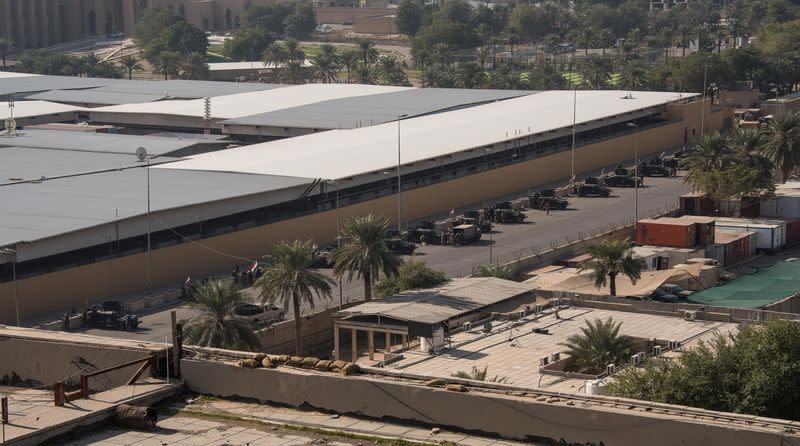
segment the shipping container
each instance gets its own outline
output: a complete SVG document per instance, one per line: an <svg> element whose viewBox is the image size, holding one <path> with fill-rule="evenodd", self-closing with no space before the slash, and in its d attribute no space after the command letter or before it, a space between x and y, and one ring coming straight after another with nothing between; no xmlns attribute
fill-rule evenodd
<svg viewBox="0 0 800 446"><path fill-rule="evenodd" d="M697 244L696 226L693 222L670 218L663 218L659 219L646 219L638 221L636 225L636 242L641 245L646 245L665 246L679 248L688 248Z"/></svg>
<svg viewBox="0 0 800 446"><path fill-rule="evenodd" d="M750 231L740 231L717 229L716 232L717 246L723 246L724 266L729 266L737 264L749 258L752 254L749 246L756 244L757 233Z"/></svg>
<svg viewBox="0 0 800 446"><path fill-rule="evenodd" d="M715 229L715 217L702 216L686 215L675 219L676 221L690 222L696 225L695 232L696 236L695 245L705 246L714 243Z"/></svg>
<svg viewBox="0 0 800 446"><path fill-rule="evenodd" d="M705 256L707 258L712 259L716 261L718 265L724 265L724 246L717 244L706 245Z"/></svg>
<svg viewBox="0 0 800 446"><path fill-rule="evenodd" d="M787 226L786 221L770 219L741 219L719 218L716 221L716 227L720 229L725 229L741 231L750 231L758 233L757 242L757 249L766 252L773 252L781 249L786 245Z"/></svg>
<svg viewBox="0 0 800 446"><path fill-rule="evenodd" d="M776 197L762 199L760 207L760 216L765 217L781 218L791 220L800 219L800 192L794 191L790 193L781 193L779 190Z"/></svg>
<svg viewBox="0 0 800 446"><path fill-rule="evenodd" d="M787 221L786 242L786 246L793 246L800 243L800 219L795 219Z"/></svg>
<svg viewBox="0 0 800 446"><path fill-rule="evenodd" d="M681 213L685 215L692 215L705 216L712 215L714 208L714 203L712 199L703 193L692 192L679 196L679 202Z"/></svg>

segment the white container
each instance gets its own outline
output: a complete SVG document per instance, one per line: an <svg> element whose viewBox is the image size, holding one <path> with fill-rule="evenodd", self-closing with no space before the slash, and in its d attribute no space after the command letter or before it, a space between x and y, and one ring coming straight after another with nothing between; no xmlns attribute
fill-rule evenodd
<svg viewBox="0 0 800 446"><path fill-rule="evenodd" d="M781 220L753 219L717 219L715 224L716 228L737 231L751 231L757 233L757 249L765 251L773 251L781 249L786 244L786 222Z"/></svg>
<svg viewBox="0 0 800 446"><path fill-rule="evenodd" d="M605 384L603 380L585 380L585 395L605 395L606 393L605 388Z"/></svg>
<svg viewBox="0 0 800 446"><path fill-rule="evenodd" d="M796 219L800 218L800 194L792 194L788 195L777 195L775 198L763 199L760 205L760 214L765 217L770 217L790 219Z"/></svg>

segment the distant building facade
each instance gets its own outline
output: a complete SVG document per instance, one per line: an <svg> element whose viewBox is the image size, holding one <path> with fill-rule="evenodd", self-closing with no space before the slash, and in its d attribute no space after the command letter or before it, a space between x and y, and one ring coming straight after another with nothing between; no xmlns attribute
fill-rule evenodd
<svg viewBox="0 0 800 446"><path fill-rule="evenodd" d="M204 30L229 30L238 27L245 10L254 4L274 4L276 0L0 0L0 35L13 41L17 49L40 48L97 36L106 36L118 33L132 34L135 23L146 9L155 7L166 8L171 7L191 23Z"/></svg>

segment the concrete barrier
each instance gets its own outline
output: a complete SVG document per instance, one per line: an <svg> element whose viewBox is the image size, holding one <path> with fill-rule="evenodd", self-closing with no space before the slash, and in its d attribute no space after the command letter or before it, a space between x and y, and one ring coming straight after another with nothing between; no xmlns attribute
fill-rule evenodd
<svg viewBox="0 0 800 446"><path fill-rule="evenodd" d="M644 438L649 446L684 444L777 445L785 444L782 431L791 423L778 420L761 419L763 423L755 421L758 417L735 415L697 409L618 399L557 394L544 392L540 394L491 391L452 392L413 383L370 376L346 376L281 367L277 369L248 369L228 363L185 359L182 363L183 376L188 388L195 392L222 397L242 397L297 407L307 405L320 409L375 418L388 418L497 435L507 438L546 443L559 441L627 446L642 445ZM795 438L796 430L789 435Z"/></svg>

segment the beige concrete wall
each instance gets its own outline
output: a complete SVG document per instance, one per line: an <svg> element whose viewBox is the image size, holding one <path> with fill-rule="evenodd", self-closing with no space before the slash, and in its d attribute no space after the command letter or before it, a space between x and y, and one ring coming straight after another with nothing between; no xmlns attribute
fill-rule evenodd
<svg viewBox="0 0 800 446"><path fill-rule="evenodd" d="M360 20L364 20L370 17L395 14L396 10L387 8L357 8L335 7L316 7L317 22L321 24L354 24ZM384 21L385 26L389 25Z"/></svg>
<svg viewBox="0 0 800 446"><path fill-rule="evenodd" d="M149 352L138 350L57 340L58 334L52 333L53 341L6 337L0 328L0 380L10 379L14 374L24 381L29 380L40 384L49 385L57 381L62 381L71 386L79 385L79 375L149 356ZM94 390L105 390L112 387L125 384L135 371L137 367L130 367L101 375L90 379L90 387Z"/></svg>
<svg viewBox="0 0 800 446"><path fill-rule="evenodd" d="M459 393L413 384L370 377L346 377L334 374L281 368L275 369L250 369L217 362L183 360L181 367L187 386L195 392L223 397L237 396L298 407L307 404L316 408L376 418L384 417L500 435L508 438L536 440L548 439L579 443L590 442L618 446L659 446L712 444L729 446L744 445L785 445L778 432L764 432L753 428L744 431L744 424L737 428L689 416L681 417L643 410L642 406L627 410L628 404L620 404L617 408L592 403L586 399L575 400L571 406L563 399L533 395L525 397L479 392Z"/></svg>
<svg viewBox="0 0 800 446"><path fill-rule="evenodd" d="M269 252L272 246L282 240L309 239L322 243L335 239L336 229L335 211L327 211L281 222L256 227L205 239L202 246L191 243L157 249L151 253L153 287L177 286L188 276L196 277L227 270L231 267L232 260L213 251L219 251L244 258L257 258ZM57 314L82 305L87 298L90 303L143 290L146 282L146 253L140 253L17 281L21 319L53 312ZM570 172L570 152L564 152L404 192L403 197L403 218L412 220L438 213L446 209L457 208L567 178ZM699 129L700 103L671 107L668 114L679 120L687 110L687 119L640 132L640 156L655 153L683 144L684 127ZM620 159L633 159L635 136L631 134L576 149L576 172L581 173L617 163ZM342 221L349 217L372 213L385 215L395 223L397 219L396 196L389 196L341 208ZM0 323L14 321L13 283L0 283ZM710 128L716 125L713 119L706 121Z"/></svg>

